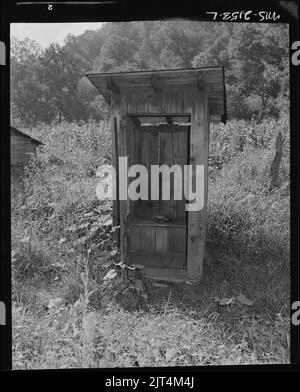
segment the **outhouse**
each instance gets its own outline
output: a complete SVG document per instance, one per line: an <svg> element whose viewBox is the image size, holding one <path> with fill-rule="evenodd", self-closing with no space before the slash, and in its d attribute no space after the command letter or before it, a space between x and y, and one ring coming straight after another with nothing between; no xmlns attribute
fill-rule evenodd
<svg viewBox="0 0 300 392"><path fill-rule="evenodd" d="M209 126L211 121L219 121L226 122L226 101L224 77L224 71L222 67L199 68L109 73L90 73L86 75L110 105L112 138L113 165L116 170L116 198L113 204L114 225L120 225L119 238L121 258L126 263L143 265L144 275L154 278L171 280L198 279L202 274L205 249L206 225L208 160L209 146ZM196 176L196 166L202 167L201 189L196 189L202 202L200 209L187 211L186 205L192 202L185 200L184 183L182 187L182 197L174 196L175 182L178 189L178 178L185 182L184 176L175 178L175 170L170 177L170 199L163 196L162 190L166 180L159 171L159 182L152 188L153 179L150 175L153 166L161 168L163 164L170 168L176 165L185 175L185 167L191 168L191 186L195 188ZM134 165L143 165L149 175L144 182L148 182L147 195L137 199L120 197L121 187L129 188L135 178L128 176L128 169Z"/></svg>

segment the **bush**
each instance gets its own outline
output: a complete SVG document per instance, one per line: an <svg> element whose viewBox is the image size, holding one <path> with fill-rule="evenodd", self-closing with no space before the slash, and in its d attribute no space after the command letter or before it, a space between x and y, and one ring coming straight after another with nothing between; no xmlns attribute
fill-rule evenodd
<svg viewBox="0 0 300 392"><path fill-rule="evenodd" d="M209 183L208 245L216 250L233 254L244 261L254 262L264 262L270 258L284 258L288 262L290 234L289 226L290 222L290 200L286 190L279 190L269 193L269 169L273 156L270 150L256 150L252 148L244 151L227 163Z"/></svg>
<svg viewBox="0 0 300 392"><path fill-rule="evenodd" d="M251 147L257 150L270 150L275 155L275 149L276 139L278 132L282 132L284 147L284 165L289 167L289 150L290 146L289 131L289 121L287 117L284 117L279 120L269 119L258 124L253 121L235 120L228 121L226 125L222 124L212 124L210 132L209 157L209 163L212 169L214 168L219 169L223 167L223 165L229 162L238 154Z"/></svg>
<svg viewBox="0 0 300 392"><path fill-rule="evenodd" d="M88 164L93 164L97 167L98 165L102 164L104 159L110 159L111 155L111 141L110 128L108 122L94 122L82 124L62 122L64 123L52 125L41 124L36 127L30 129L30 134L45 143L41 150L44 154L40 154L40 158L47 162L50 157L53 156L59 159L65 164L70 164L80 172L81 168ZM25 132L29 130L24 129ZM77 175L79 174L77 170Z"/></svg>

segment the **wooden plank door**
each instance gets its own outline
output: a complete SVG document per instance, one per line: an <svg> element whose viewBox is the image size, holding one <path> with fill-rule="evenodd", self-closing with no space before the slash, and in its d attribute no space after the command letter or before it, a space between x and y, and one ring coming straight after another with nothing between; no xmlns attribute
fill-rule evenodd
<svg viewBox="0 0 300 392"><path fill-rule="evenodd" d="M182 180L184 177L184 165L188 165L188 152L189 126L169 125L159 126L159 165L167 164L170 167L174 165L178 165L181 167L182 175ZM159 210L159 214L165 216L169 217L172 222L185 222L186 218L185 207L185 202L183 188L183 181L182 184L182 191L181 200L174 200L174 179L172 174L171 178L170 191L171 200L162 200L160 196ZM162 181L160 181L160 191L162 188Z"/></svg>
<svg viewBox="0 0 300 392"><path fill-rule="evenodd" d="M139 219L152 220L157 214L157 202L151 200L151 165L158 165L158 136L157 127L145 126L135 130L134 138L135 136L135 145L132 149L131 154L133 156L131 160L133 164L138 164L143 165L146 167L148 174L148 200L142 200L132 201L133 208L132 206L133 211L132 215L133 219Z"/></svg>

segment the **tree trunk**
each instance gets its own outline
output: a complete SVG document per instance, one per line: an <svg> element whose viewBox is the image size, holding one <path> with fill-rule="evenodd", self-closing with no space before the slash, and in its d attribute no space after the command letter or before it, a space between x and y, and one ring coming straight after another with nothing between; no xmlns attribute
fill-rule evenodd
<svg viewBox="0 0 300 392"><path fill-rule="evenodd" d="M276 153L273 161L271 166L271 170L270 177L271 175L270 189L274 189L279 187L279 172L280 164L282 159L283 151L283 143L282 134L283 133L279 132L277 137L276 144Z"/></svg>

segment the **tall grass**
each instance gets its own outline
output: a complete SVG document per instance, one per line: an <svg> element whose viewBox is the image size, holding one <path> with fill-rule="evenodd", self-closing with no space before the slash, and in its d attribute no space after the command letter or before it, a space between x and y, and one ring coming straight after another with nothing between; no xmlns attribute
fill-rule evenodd
<svg viewBox="0 0 300 392"><path fill-rule="evenodd" d="M117 279L108 287L103 280L112 262L118 260L111 237L112 226L107 219L111 213L111 205L97 201L95 190L98 181L92 174L98 165L109 162L111 158L109 124L64 124L52 126L41 126L27 131L45 143L38 154L12 182L12 199L11 203L14 337L14 359L16 368L64 367L151 366L260 363L279 363L288 361L289 247L290 236L289 193L289 128L287 118L277 121L271 120L258 124L242 121L231 121L226 125L212 125L210 136L208 220L207 225L207 260L202 281L194 286L182 284L157 287L147 282L147 297L140 300L140 292L130 289L130 282ZM275 145L277 132L282 131L284 142L284 153L280 170L280 188L270 191L270 168L275 152ZM250 308L217 309L213 297L229 297L243 293L253 299L255 304ZM55 298L60 299L55 306L49 306Z"/></svg>

